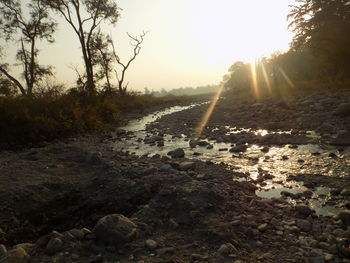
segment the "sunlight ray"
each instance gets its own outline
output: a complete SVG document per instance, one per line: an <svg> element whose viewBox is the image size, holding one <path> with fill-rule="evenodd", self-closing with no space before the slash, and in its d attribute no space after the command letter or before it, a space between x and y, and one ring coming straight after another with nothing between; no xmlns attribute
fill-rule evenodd
<svg viewBox="0 0 350 263"><path fill-rule="evenodd" d="M271 94L272 92L271 84L266 70L264 63L261 63L262 70L264 79L266 84L268 88L269 93Z"/></svg>
<svg viewBox="0 0 350 263"><path fill-rule="evenodd" d="M294 88L295 86L289 77L284 70L280 67L278 67L279 70L282 75L285 79L288 84L291 88Z"/></svg>
<svg viewBox="0 0 350 263"><path fill-rule="evenodd" d="M259 92L257 76L256 66L256 62L252 62L251 64L250 62L251 68L251 75L252 79L251 80L253 88L254 96L257 98L259 98Z"/></svg>
<svg viewBox="0 0 350 263"><path fill-rule="evenodd" d="M206 111L198 125L194 131L191 138L195 140L199 138L210 117L216 105L218 100L220 97L224 87L224 84L221 84L218 89L216 93L213 97L209 107L207 111Z"/></svg>

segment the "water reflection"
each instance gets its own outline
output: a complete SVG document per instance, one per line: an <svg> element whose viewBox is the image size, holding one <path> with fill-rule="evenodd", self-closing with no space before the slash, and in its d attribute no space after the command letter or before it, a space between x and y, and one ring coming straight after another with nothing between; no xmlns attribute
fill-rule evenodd
<svg viewBox="0 0 350 263"><path fill-rule="evenodd" d="M149 134L145 129L147 124L154 122L162 116L179 111L188 109L196 106L196 104L189 106L178 106L146 116L142 119L133 121L123 128L127 131L132 131L133 135L129 138L115 143L114 147L119 150L121 149L139 155L146 155L151 156L155 154L166 156L168 152L177 148L183 148L187 158L195 158L205 161L209 160L213 162L219 163L223 162L228 165L228 169L239 172L244 175L247 175L246 178L234 178L237 180L249 180L254 182L258 186L257 195L264 198L279 197L283 191L296 195L302 193L309 189L301 182L291 181L288 175L293 174L312 174L316 173L328 176L335 176L340 177L349 175L350 153L349 148L344 149L341 154L337 149L331 146L322 144L309 144L294 146L288 145L264 147L255 144L249 145L245 152L237 153L232 153L227 150L232 147L231 143L219 142L212 140L206 140L213 148L201 147L191 148L185 135L177 137L166 134L164 136L164 144L145 144L142 140L148 136L153 136L157 133ZM320 191L328 191L324 188L314 190L314 199L310 199L309 204L320 214L326 214L335 212L337 208L325 204L327 194ZM291 134L293 131L285 131L271 132L263 129L257 130L226 126L225 129L229 134L250 133L261 136L266 136L272 134ZM308 136L314 139L319 139L319 135L313 132L309 132Z"/></svg>

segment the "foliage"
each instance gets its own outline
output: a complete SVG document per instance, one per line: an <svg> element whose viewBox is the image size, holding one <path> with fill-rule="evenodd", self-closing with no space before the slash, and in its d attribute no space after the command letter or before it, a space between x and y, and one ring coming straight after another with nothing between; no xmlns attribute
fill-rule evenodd
<svg viewBox="0 0 350 263"><path fill-rule="evenodd" d="M59 93L58 87L54 87L46 92L35 93L32 97L25 96L7 97L0 97L0 131L1 135L0 142L0 147L12 147L27 145L31 143L36 143L92 130L102 131L107 130L111 127L110 123L115 123L119 121L123 113L132 111L141 112L149 107L165 103L178 101L179 97L157 98L147 95L128 94L122 97L118 92L112 93L106 93L100 92L93 95L75 89L71 89L65 93Z"/></svg>
<svg viewBox="0 0 350 263"><path fill-rule="evenodd" d="M292 44L292 48L296 50L305 47L310 48L318 62L318 67L322 75L338 79L350 78L350 5L349 0L297 0L295 5L293 5L289 18L291 21L290 26L293 30L295 34Z"/></svg>
<svg viewBox="0 0 350 263"><path fill-rule="evenodd" d="M268 58L262 58L261 60L254 63L236 62L229 68L229 73L224 76L224 84L226 91L239 95L260 96L271 95L280 96L287 92L292 92L296 90L300 83L311 81L319 78L316 70L315 69L316 63L309 49L304 48L303 50L291 50L282 54L275 54Z"/></svg>
<svg viewBox="0 0 350 263"><path fill-rule="evenodd" d="M34 86L44 77L52 74L50 66L43 66L38 63L38 54L39 50L36 47L38 41L45 41L52 43L54 40L52 36L55 30L56 24L50 17L47 8L42 4L42 0L31 0L28 5L29 13L29 18L26 18L22 11L21 5L21 1L17 0L4 0L0 2L0 12L2 19L0 23L0 30L7 41L20 42L20 47L17 53L16 59L22 65L23 69L22 75L25 80L26 86L25 88L16 77L10 74L7 63L0 64L0 74L9 80L20 90L23 95L32 95Z"/></svg>

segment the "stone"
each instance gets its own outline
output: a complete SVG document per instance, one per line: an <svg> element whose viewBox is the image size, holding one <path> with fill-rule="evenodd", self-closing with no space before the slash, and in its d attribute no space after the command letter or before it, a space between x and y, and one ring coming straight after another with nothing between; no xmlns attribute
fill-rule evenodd
<svg viewBox="0 0 350 263"><path fill-rule="evenodd" d="M330 142L331 145L342 146L346 146L350 145L350 132L344 132L339 134L338 134L335 139Z"/></svg>
<svg viewBox="0 0 350 263"><path fill-rule="evenodd" d="M231 153L244 152L247 150L248 146L243 144L239 144L241 145L236 145L236 146L230 149L230 151Z"/></svg>
<svg viewBox="0 0 350 263"><path fill-rule="evenodd" d="M258 230L262 232L266 230L267 230L268 226L268 225L269 224L266 223L262 224L258 226Z"/></svg>
<svg viewBox="0 0 350 263"><path fill-rule="evenodd" d="M230 252L230 248L225 244L223 244L219 247L218 252L219 254L224 255L228 255Z"/></svg>
<svg viewBox="0 0 350 263"><path fill-rule="evenodd" d="M183 149L182 148L178 148L176 149L170 153L170 156L173 158L183 158L185 155L185 153Z"/></svg>
<svg viewBox="0 0 350 263"><path fill-rule="evenodd" d="M82 230L78 229L71 229L69 232L76 238L80 240L84 239L85 234L84 233Z"/></svg>
<svg viewBox="0 0 350 263"><path fill-rule="evenodd" d="M50 254L52 255L60 251L62 251L61 250L63 246L63 241L59 238L51 238L49 242L47 243L46 247L46 251Z"/></svg>
<svg viewBox="0 0 350 263"><path fill-rule="evenodd" d="M334 113L336 116L343 117L350 116L350 103L343 103L339 105L336 109Z"/></svg>
<svg viewBox="0 0 350 263"><path fill-rule="evenodd" d="M349 226L350 226L350 210L343 210L341 211L340 211L338 215L339 219L341 219L341 221L342 221L344 225Z"/></svg>
<svg viewBox="0 0 350 263"><path fill-rule="evenodd" d="M309 232L310 231L312 227L311 223L307 220L299 219L301 220L297 220L297 225L299 228L300 229L305 232Z"/></svg>
<svg viewBox="0 0 350 263"><path fill-rule="evenodd" d="M203 147L207 146L209 143L206 141L198 141L197 144L198 146Z"/></svg>
<svg viewBox="0 0 350 263"><path fill-rule="evenodd" d="M7 261L4 262L8 263L28 263L30 259L30 257L27 253L23 248L15 248L9 251L8 252L6 258Z"/></svg>
<svg viewBox="0 0 350 263"><path fill-rule="evenodd" d="M149 239L145 241L145 245L147 249L148 248L150 250L155 250L158 246L157 242L151 239Z"/></svg>
<svg viewBox="0 0 350 263"><path fill-rule="evenodd" d="M183 162L179 163L179 165L178 169L181 171L186 171L195 169L196 163L191 161L185 161L187 162Z"/></svg>
<svg viewBox="0 0 350 263"><path fill-rule="evenodd" d="M109 244L116 245L122 245L127 243L131 241L135 237L137 232L137 228L136 224L126 217L120 214L112 214L104 217L100 219L94 227L93 232L98 240Z"/></svg>
<svg viewBox="0 0 350 263"><path fill-rule="evenodd" d="M298 213L302 215L308 216L308 215L312 214L312 209L309 207L305 205L296 205L295 208Z"/></svg>

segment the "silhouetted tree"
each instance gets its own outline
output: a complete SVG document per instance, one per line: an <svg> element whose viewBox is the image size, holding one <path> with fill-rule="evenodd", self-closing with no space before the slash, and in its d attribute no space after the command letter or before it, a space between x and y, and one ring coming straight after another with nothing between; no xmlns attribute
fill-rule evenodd
<svg viewBox="0 0 350 263"><path fill-rule="evenodd" d="M85 67L86 81L85 87L88 92L94 92L95 90L93 52L92 45L94 33L99 31L102 22L108 22L113 25L116 24L119 17L119 9L115 1L111 0L44 0L47 5L64 17L64 18L73 29L79 40L83 57Z"/></svg>
<svg viewBox="0 0 350 263"><path fill-rule="evenodd" d="M293 30L295 34L292 44L292 48L297 49L305 47L309 47L317 59L319 67L322 71L322 75L327 76L341 77L346 75L350 77L350 4L349 0L296 0L296 4L292 6L292 9L288 17L291 21L290 26Z"/></svg>
<svg viewBox="0 0 350 263"><path fill-rule="evenodd" d="M112 46L115 59L117 62L120 67L121 65L121 70L120 74L116 69L115 71L118 82L118 89L120 93L121 94L125 94L129 83L125 84L124 85L125 75L125 74L130 65L135 59L139 53L141 49L141 45L147 32L143 32L143 33L138 36L139 37L134 37L127 33L128 37L129 35L131 45L135 48L133 48L133 53L129 60L125 63L122 62L116 51L113 41L110 42Z"/></svg>
<svg viewBox="0 0 350 263"><path fill-rule="evenodd" d="M19 80L10 73L8 64L4 63L0 64L0 73L11 81L20 91L24 95L32 95L34 86L37 82L41 80L44 76L52 74L51 67L47 66L38 65L38 55L39 51L36 47L38 41L43 40L52 43L54 40L52 36L55 30L56 24L49 16L48 9L42 4L42 0L31 0L28 6L28 18L26 18L22 11L21 5L21 1L15 0L2 0L0 3L0 14L2 18L0 22L0 29L6 40L9 41L19 42L20 46L16 58L23 67L23 71L22 74L25 80L26 85L24 87Z"/></svg>
<svg viewBox="0 0 350 263"><path fill-rule="evenodd" d="M92 57L92 61L94 66L99 67L95 74L96 81L104 79L107 81L104 85L104 90L110 93L113 89L111 81L111 73L113 70L113 64L115 61L114 55L110 49L111 37L107 35L104 35L100 30L94 34L93 34L91 43Z"/></svg>

